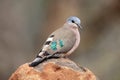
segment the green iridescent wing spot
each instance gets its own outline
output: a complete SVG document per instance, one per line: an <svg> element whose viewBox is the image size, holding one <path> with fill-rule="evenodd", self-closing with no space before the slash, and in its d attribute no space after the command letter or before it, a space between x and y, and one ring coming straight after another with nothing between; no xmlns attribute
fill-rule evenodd
<svg viewBox="0 0 120 80"><path fill-rule="evenodd" d="M59 40L59 46L62 47L64 46L64 42L61 40Z"/></svg>
<svg viewBox="0 0 120 80"><path fill-rule="evenodd" d="M52 50L57 50L57 43L58 42L54 41L50 43L52 44L50 46Z"/></svg>

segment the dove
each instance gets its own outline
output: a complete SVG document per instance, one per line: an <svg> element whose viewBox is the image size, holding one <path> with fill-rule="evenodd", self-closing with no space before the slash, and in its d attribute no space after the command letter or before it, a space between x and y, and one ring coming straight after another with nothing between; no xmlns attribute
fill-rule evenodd
<svg viewBox="0 0 120 80"><path fill-rule="evenodd" d="M75 16L72 16L68 18L62 27L61 27L49 35L49 36L43 45L43 46L40 51L38 55L36 57L29 65L30 67L34 67L36 66L42 62L48 59L53 58L64 58L68 56L76 50L76 49L79 45L80 41L80 35L79 28L82 29L81 24L80 26L81 22L79 18Z"/></svg>

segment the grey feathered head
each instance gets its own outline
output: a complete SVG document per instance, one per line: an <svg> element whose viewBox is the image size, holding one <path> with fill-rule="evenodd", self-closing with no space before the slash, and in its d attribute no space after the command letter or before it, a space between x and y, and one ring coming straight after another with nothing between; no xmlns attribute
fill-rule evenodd
<svg viewBox="0 0 120 80"><path fill-rule="evenodd" d="M82 29L81 24L80 26L81 22L79 18L75 16L72 16L68 18L67 21L67 22L74 23L79 27Z"/></svg>

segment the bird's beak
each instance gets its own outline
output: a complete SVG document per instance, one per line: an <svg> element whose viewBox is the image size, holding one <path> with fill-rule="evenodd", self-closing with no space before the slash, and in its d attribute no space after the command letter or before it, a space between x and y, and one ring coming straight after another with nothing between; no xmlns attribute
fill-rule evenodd
<svg viewBox="0 0 120 80"><path fill-rule="evenodd" d="M76 25L81 29L83 29L83 27L79 24Z"/></svg>

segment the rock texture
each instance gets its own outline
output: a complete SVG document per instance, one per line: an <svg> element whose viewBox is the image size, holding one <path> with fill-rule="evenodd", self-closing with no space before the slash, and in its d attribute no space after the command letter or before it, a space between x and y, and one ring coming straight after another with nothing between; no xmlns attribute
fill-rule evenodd
<svg viewBox="0 0 120 80"><path fill-rule="evenodd" d="M72 61L68 59L64 59L63 58L59 59L50 59L42 63L35 67L30 67L29 68L28 63L22 65L13 73L9 79L10 80L96 80L96 78L94 74L89 70L83 67L79 66Z"/></svg>

